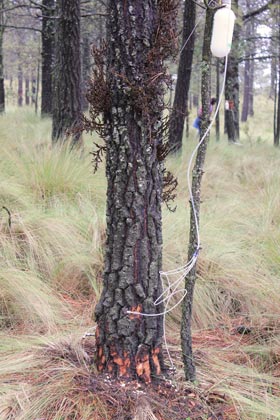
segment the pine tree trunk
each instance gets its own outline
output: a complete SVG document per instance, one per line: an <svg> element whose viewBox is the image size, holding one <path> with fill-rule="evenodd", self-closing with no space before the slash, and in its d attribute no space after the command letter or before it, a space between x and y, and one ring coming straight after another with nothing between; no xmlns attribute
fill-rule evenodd
<svg viewBox="0 0 280 420"><path fill-rule="evenodd" d="M22 68L19 64L18 69L18 106L22 107L21 106L23 105L23 77Z"/></svg>
<svg viewBox="0 0 280 420"><path fill-rule="evenodd" d="M87 111L89 105L88 101L86 97L88 86L88 81L90 77L90 43L89 39L88 34L84 34L83 38L82 51L82 109L83 111Z"/></svg>
<svg viewBox="0 0 280 420"><path fill-rule="evenodd" d="M187 381L195 381L196 377L196 371L193 356L191 327L194 289L196 278L196 264L185 278L185 286L187 293L183 302L181 330L181 338L182 354L184 365L185 377ZM202 58L202 73L201 88L202 110L202 129L201 136L204 136L209 124L209 110L211 86L211 56L210 47L213 19L213 10L207 9L206 14ZM192 191L196 212L198 222L199 222L200 204L200 192L203 170L207 147L209 139L209 133L198 149L195 163L192 174ZM190 260L196 252L198 243L197 233L195 225L195 218L192 206L191 209L188 260Z"/></svg>
<svg viewBox="0 0 280 420"><path fill-rule="evenodd" d="M107 196L107 235L103 292L95 312L97 324L96 340L97 346L96 364L99 372L108 372L113 376L140 379L147 383L151 382L154 375L160 375L162 368L162 350L163 316L147 317L126 312L132 311L156 314L162 312L162 305L155 306L154 302L162 291L159 273L162 261L162 225L161 218L162 170L156 153L162 142L162 111L164 91L161 79L164 72L161 45L158 40L166 37L167 31L161 29L161 17L176 20L165 7L174 1L157 2L150 0L109 0L109 6L107 68L107 81L111 95L110 108L105 114L106 143L107 147L106 174L108 183Z"/></svg>
<svg viewBox="0 0 280 420"><path fill-rule="evenodd" d="M29 77L26 77L25 80L25 103L26 105L30 105L30 82Z"/></svg>
<svg viewBox="0 0 280 420"><path fill-rule="evenodd" d="M220 95L220 62L218 57L216 60L216 97L218 101L218 99ZM215 124L216 137L216 141L219 141L220 139L220 114L219 109L216 115ZM217 104L216 105L217 107Z"/></svg>
<svg viewBox="0 0 280 420"><path fill-rule="evenodd" d="M37 115L38 111L38 102L39 98L40 80L40 60L38 60L37 67L36 83L35 90L36 88L35 99L35 112Z"/></svg>
<svg viewBox="0 0 280 420"><path fill-rule="evenodd" d="M226 80L225 91L225 99L227 102L228 106L225 110L225 129L228 136L228 142L236 142L239 138L239 54L240 24L236 20L233 37L233 42L232 49L228 57L228 63ZM238 9L238 0L234 0L233 4L236 10Z"/></svg>
<svg viewBox="0 0 280 420"><path fill-rule="evenodd" d="M55 39L55 58L54 74L53 97L53 110L52 115L53 119L52 138L54 143L61 141L62 143L79 124L81 119L81 70L80 47L80 0L58 0L57 3L58 16ZM80 134L76 133L71 135L73 144L78 144L81 139Z"/></svg>
<svg viewBox="0 0 280 420"><path fill-rule="evenodd" d="M250 85L250 61L249 59L245 61L244 74L244 82L243 101L241 120L242 122L246 122L248 117L249 111L249 105Z"/></svg>
<svg viewBox="0 0 280 420"><path fill-rule="evenodd" d="M279 147L280 139L280 54L279 54L278 63L278 82L277 87L275 90L275 97L274 116L274 146ZM280 46L279 48L279 53L280 53Z"/></svg>
<svg viewBox="0 0 280 420"><path fill-rule="evenodd" d="M186 0L185 2L183 27L182 48L188 39L187 44L181 52L179 61L178 74L172 111L170 121L169 146L172 153L181 150L184 125L190 84L195 38L193 33L191 36L195 23L196 15L196 4L191 0Z"/></svg>
<svg viewBox="0 0 280 420"><path fill-rule="evenodd" d="M52 114L52 78L53 66L54 44L54 19L53 21L54 14L55 0L43 0L42 4L42 66L41 83L42 87L41 96L41 116L48 116Z"/></svg>
<svg viewBox="0 0 280 420"><path fill-rule="evenodd" d="M255 70L254 72L255 67L255 63L253 57L255 55L252 55L252 60L250 61L249 76L249 103L248 112L250 117L254 116L254 76Z"/></svg>
<svg viewBox="0 0 280 420"><path fill-rule="evenodd" d="M4 112L5 110L5 94L4 79L3 58L3 41L4 29L3 14L2 10L4 7L4 1L0 0L0 114Z"/></svg>
<svg viewBox="0 0 280 420"><path fill-rule="evenodd" d="M271 77L270 92L269 96L272 100L274 97L275 91L275 87L277 83L277 59L276 57L272 57L271 62ZM274 44L272 40L271 41L271 51L273 51Z"/></svg>
<svg viewBox="0 0 280 420"><path fill-rule="evenodd" d="M31 97L32 105L34 105L36 101L36 77L34 73L32 71L31 80Z"/></svg>
<svg viewBox="0 0 280 420"><path fill-rule="evenodd" d="M245 51L245 55L247 59L245 62L244 73L244 80L243 101L241 119L242 122L246 122L249 114L250 89L250 67L251 63L250 56L250 50L251 44L248 40L251 30L251 24L249 20L248 22L246 22L245 38L246 46Z"/></svg>

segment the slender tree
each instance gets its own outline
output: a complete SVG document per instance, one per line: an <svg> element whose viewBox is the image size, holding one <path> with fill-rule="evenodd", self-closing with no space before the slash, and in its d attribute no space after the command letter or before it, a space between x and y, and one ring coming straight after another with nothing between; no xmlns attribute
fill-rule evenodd
<svg viewBox="0 0 280 420"><path fill-rule="evenodd" d="M82 39L82 107L83 111L87 111L89 105L86 97L86 93L88 89L88 85L90 76L90 64L91 59L90 48L90 42L88 33L84 33Z"/></svg>
<svg viewBox="0 0 280 420"><path fill-rule="evenodd" d="M278 63L278 79L276 84L275 82L275 87L274 108L274 145L279 148L280 140L280 32L279 28L280 16L280 6L278 2L278 6L274 12L275 14L276 22L278 22L278 34L277 32L278 47L277 49L278 55L277 59Z"/></svg>
<svg viewBox="0 0 280 420"><path fill-rule="evenodd" d="M18 106L20 106L20 108L23 104L23 76L22 67L20 64L18 67Z"/></svg>
<svg viewBox="0 0 280 420"><path fill-rule="evenodd" d="M28 74L25 78L25 103L26 105L30 105L30 80Z"/></svg>
<svg viewBox="0 0 280 420"><path fill-rule="evenodd" d="M242 122L246 122L249 114L250 88L250 67L252 64L252 62L250 58L250 46L251 48L250 41L248 41L248 40L251 34L251 23L252 22L248 21L245 28L245 54L247 58L249 59L245 60L244 71L244 76L243 97L243 103L242 107L241 120ZM247 2L247 8L248 6L248 0Z"/></svg>
<svg viewBox="0 0 280 420"><path fill-rule="evenodd" d="M235 24L233 39L232 51L228 58L228 63L226 79L225 92L225 99L227 105L225 111L225 130L228 136L228 142L236 142L239 138L239 68L240 52L239 48L240 30L241 28L238 19ZM237 13L238 7L238 0L233 0L233 5Z"/></svg>
<svg viewBox="0 0 280 420"><path fill-rule="evenodd" d="M253 60L253 58L255 54L256 47L256 43L254 39L253 39L251 43L251 52L250 50L252 60L250 60L249 75L249 103L248 112L251 118L254 114L254 86L255 66L255 60ZM255 20L254 17L251 21L251 32L253 35L256 31L256 27Z"/></svg>
<svg viewBox="0 0 280 420"><path fill-rule="evenodd" d="M75 129L80 123L81 115L81 70L80 47L80 0L57 0L57 13L58 11L55 39L55 59L53 93L53 105L52 116L53 120L52 133L53 142L64 141L71 131ZM81 138L80 134L72 134L72 143L78 144Z"/></svg>
<svg viewBox="0 0 280 420"><path fill-rule="evenodd" d="M194 33L194 29L196 17L196 6L194 0L186 0L184 4L183 32L182 41L182 47L179 61L177 82L176 85L173 107L170 119L170 123L169 146L171 151L174 152L179 151L182 147L182 143L183 131L187 108L188 94L190 85L195 38Z"/></svg>
<svg viewBox="0 0 280 420"><path fill-rule="evenodd" d="M95 62L99 67L99 71L95 70L94 80L89 95L91 106L92 126L100 130L106 142L106 174L108 183L107 196L107 235L103 292L95 312L97 324L96 337L97 350L96 363L99 372L108 372L114 376L129 378L138 378L148 383L152 381L153 375L159 375L162 370L162 351L163 317L159 314L162 310L162 305L154 305L162 290L159 272L161 268L162 256L162 232L161 209L163 175L161 166L163 133L164 85L166 78L164 62L174 51L173 39L177 2L173 0L161 0L157 1L145 0L110 0L108 7L108 43L105 47L106 55L106 75L101 71L103 60L101 53L95 53ZM99 115L102 110L104 125L100 126ZM148 317L141 315L142 312L152 315Z"/></svg>
<svg viewBox="0 0 280 420"><path fill-rule="evenodd" d="M183 304L181 330L181 339L182 353L186 380L191 381L195 381L196 377L196 371L193 356L192 346L191 323L193 304L193 298L196 279L196 266L195 264L185 279L185 286L187 293L184 299ZM206 12L202 58L201 96L202 106L202 125L201 136L204 136L209 124L209 110L211 86L211 57L210 46L212 30L214 11L208 6ZM199 223L200 203L200 190L203 172L203 168L209 139L209 133L198 149L195 163L192 174L192 191L197 219ZM194 210L191 206L190 224L189 245L188 259L190 260L198 251L198 242Z"/></svg>
<svg viewBox="0 0 280 420"><path fill-rule="evenodd" d="M4 6L4 0L0 0L0 114L4 112L5 110L5 94L4 81L3 60L3 45L4 25L4 12L3 14Z"/></svg>
<svg viewBox="0 0 280 420"><path fill-rule="evenodd" d="M41 83L42 87L41 96L41 115L44 116L51 115L52 111L52 82L54 47L54 14L55 0L43 0L42 3L42 57Z"/></svg>
<svg viewBox="0 0 280 420"><path fill-rule="evenodd" d="M220 59L218 58L216 58L216 98L218 98L220 94ZM216 137L216 141L219 141L220 139L220 114L219 109L216 115L215 123Z"/></svg>

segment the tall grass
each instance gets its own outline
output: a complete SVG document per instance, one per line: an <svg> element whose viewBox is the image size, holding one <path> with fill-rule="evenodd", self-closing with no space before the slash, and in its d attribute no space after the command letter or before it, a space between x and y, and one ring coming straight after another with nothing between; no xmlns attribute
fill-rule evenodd
<svg viewBox="0 0 280 420"><path fill-rule="evenodd" d="M0 419L66 418L95 419L110 418L100 400L83 392L82 382L89 380L89 357L80 341L85 330L93 325L92 314L94 305L100 293L103 264L105 189L104 169L93 176L89 153L91 140L86 138L86 148L83 154L68 149L50 147L50 121L42 121L25 109L21 112L12 110L0 119L0 144L3 151L0 158L0 207L5 206L11 214L11 226L7 211L2 208L0 216L0 323L2 330L0 341L0 374L3 380L0 385ZM194 323L194 344L198 370L198 389L200 393L225 395L234 408L231 419L279 419L280 308L279 301L280 223L279 152L271 145L271 130L268 119L269 109L266 115L258 115L244 126L241 138L243 146L228 146L223 138L219 144L211 139L202 189L201 224L202 251L199 260L193 319ZM179 183L175 214L164 208L164 269L172 269L186 261L188 242L189 208L186 184L186 170L190 152L196 141L191 139L186 142L181 158L169 158L168 165L177 176ZM171 352L177 360L178 371L174 380L179 387L183 374L178 354L180 313L179 308L167 321ZM250 331L247 335L237 333L240 326ZM259 98L261 105L266 100Z"/></svg>

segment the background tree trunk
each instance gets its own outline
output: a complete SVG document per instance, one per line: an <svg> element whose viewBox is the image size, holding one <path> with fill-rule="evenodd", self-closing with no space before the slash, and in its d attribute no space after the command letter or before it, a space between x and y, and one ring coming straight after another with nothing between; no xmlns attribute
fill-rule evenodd
<svg viewBox="0 0 280 420"><path fill-rule="evenodd" d="M256 47L255 42L255 40L252 40L251 45L250 54L251 52L251 57L249 71L249 107L248 112L251 117L254 115L254 87L255 67L255 62L254 60ZM251 36L253 36L256 32L256 28L255 21L253 18L251 21Z"/></svg>
<svg viewBox="0 0 280 420"><path fill-rule="evenodd" d="M35 112L37 115L38 111L38 103L39 99L40 81L40 61L38 58L37 69L36 81L35 92Z"/></svg>
<svg viewBox="0 0 280 420"><path fill-rule="evenodd" d="M86 95L88 87L88 83L90 76L90 63L91 59L90 48L90 43L88 34L84 34L82 40L82 110L85 111L87 110L89 105Z"/></svg>
<svg viewBox="0 0 280 420"><path fill-rule="evenodd" d="M41 96L41 116L47 116L52 114L52 74L53 70L54 30L54 20L50 18L54 17L54 12L55 4L54 0L43 0L42 4L42 66L41 83L42 87Z"/></svg>
<svg viewBox="0 0 280 420"><path fill-rule="evenodd" d="M218 58L216 58L216 96L217 102L220 94L220 59ZM218 110L215 121L216 140L217 141L221 140L220 139L220 113ZM216 102L216 108L218 105Z"/></svg>
<svg viewBox="0 0 280 420"><path fill-rule="evenodd" d="M228 63L226 80L225 91L225 99L228 105L225 110L225 129L228 136L228 142L236 142L239 138L239 52L240 25L236 20L235 24L232 49L228 57ZM236 12L238 9L238 0L234 0L233 3Z"/></svg>
<svg viewBox="0 0 280 420"><path fill-rule="evenodd" d="M183 302L181 330L181 341L183 362L184 362L185 377L187 381L195 381L196 377L196 371L193 358L192 341L191 327L193 303L193 297L196 278L196 264L185 278L185 286L187 293ZM209 108L211 92L211 55L210 48L213 20L214 13L212 9L207 9L206 14L206 20L205 25L202 58L202 72L201 89L202 111L202 127L201 138L205 133L209 124ZM200 189L207 146L209 139L209 133L198 149L195 163L192 174L192 192L198 221L199 223L200 203ZM197 251L198 239L195 224L195 218L192 206L191 208L190 225L189 243L188 260L190 260Z"/></svg>
<svg viewBox="0 0 280 420"><path fill-rule="evenodd" d="M2 9L4 9L4 1L0 0L0 114L4 112L5 110L5 94L4 79L3 58L3 45L4 25L4 18L3 14Z"/></svg>
<svg viewBox="0 0 280 420"><path fill-rule="evenodd" d="M36 78L35 71L32 71L31 78L31 97L32 105L35 105L36 99Z"/></svg>
<svg viewBox="0 0 280 420"><path fill-rule="evenodd" d="M278 68L278 82L276 86L275 92L274 113L274 146L279 147L280 137L280 47L279 47Z"/></svg>
<svg viewBox="0 0 280 420"><path fill-rule="evenodd" d="M167 19L171 26L177 21L173 11L175 7L173 0L162 2L147 0L110 0L109 7L108 38L111 42L107 45L107 82L110 95L110 106L104 117L107 147L106 175L108 180L107 199L107 235L103 292L95 311L96 319L98 325L96 335L97 351L96 362L99 372L108 372L116 377L139 378L147 383L152 381L152 377L161 373L163 322L163 316L147 317L135 314L127 314L127 310L155 314L162 312L162 305L155 306L154 302L162 291L159 273L162 261L162 226L161 217L162 171L157 155L162 142L162 117L164 94L163 84L164 70L163 66L165 45L172 50L171 40L167 39L168 34L163 19Z"/></svg>
<svg viewBox="0 0 280 420"><path fill-rule="evenodd" d="M57 6L58 14L55 41L55 56L53 100L53 110L52 115L53 119L52 134L53 142L62 141L69 135L69 131L75 128L80 123L81 117L81 71L80 48L80 0L57 0ZM81 137L78 133L72 136L72 143L78 143Z"/></svg>
<svg viewBox="0 0 280 420"><path fill-rule="evenodd" d="M196 4L191 0L186 0L184 10L182 48L187 40L189 41L180 54L178 73L172 112L170 119L169 146L172 153L178 151L182 148L182 139L185 119L187 108L188 95L190 84L195 37L193 33L191 36L195 23L196 17Z"/></svg>
<svg viewBox="0 0 280 420"><path fill-rule="evenodd" d="M22 68L19 64L18 69L18 106L22 107L21 106L23 105L23 77Z"/></svg>
<svg viewBox="0 0 280 420"><path fill-rule="evenodd" d="M251 32L251 25L250 21L249 21L244 24L246 25L245 32L245 40L246 44L245 49L245 55L247 59L245 60L244 73L244 77L243 98L243 103L242 107L241 120L242 122L246 122L249 114L250 88L250 65L251 67L250 52L251 44L248 40L249 37Z"/></svg>
<svg viewBox="0 0 280 420"><path fill-rule="evenodd" d="M26 105L30 105L30 80L28 75L26 78L25 76L25 103Z"/></svg>

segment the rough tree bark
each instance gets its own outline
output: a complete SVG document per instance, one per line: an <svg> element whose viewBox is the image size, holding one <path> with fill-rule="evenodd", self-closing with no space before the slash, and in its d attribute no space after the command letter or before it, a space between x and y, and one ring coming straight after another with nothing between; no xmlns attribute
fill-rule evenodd
<svg viewBox="0 0 280 420"><path fill-rule="evenodd" d="M191 381L195 381L196 377L196 371L193 357L191 327L191 323L193 304L193 297L196 278L196 264L185 278L185 286L187 293L183 302L181 330L181 337L182 355L184 364L185 376L186 380ZM208 8L206 12L206 20L205 25L202 58L202 72L201 89L202 111L201 139L204 135L209 125L209 110L211 86L211 57L210 46L214 11ZM209 139L209 133L198 149L195 163L192 174L192 192L198 221L199 223L200 205L200 192L203 170L207 147ZM188 259L190 260L197 251L198 241L193 208L191 206L189 243Z"/></svg>
<svg viewBox="0 0 280 420"><path fill-rule="evenodd" d="M5 92L4 81L3 60L3 45L4 25L4 16L2 11L4 8L4 0L0 0L0 114L4 112L5 110Z"/></svg>
<svg viewBox="0 0 280 420"><path fill-rule="evenodd" d="M239 138L239 56L240 54L239 49L240 29L240 25L237 20L235 24L233 38L232 51L228 58L228 63L226 80L225 91L225 99L229 107L225 109L225 130L228 136L229 143L236 142ZM234 0L233 5L236 11L238 10L238 0Z"/></svg>
<svg viewBox="0 0 280 420"><path fill-rule="evenodd" d="M186 0L184 8L183 27L182 48L188 39L187 45L181 52L178 69L178 74L172 111L170 119L169 146L172 153L181 150L184 125L187 108L188 94L190 85L194 46L195 39L194 32L191 36L195 23L196 17L196 4L191 0Z"/></svg>
<svg viewBox="0 0 280 420"><path fill-rule="evenodd" d="M54 35L54 20L52 19L54 14L55 0L42 0L42 52L41 83L42 88L41 95L41 116L48 116L52 114L52 73L53 69Z"/></svg>
<svg viewBox="0 0 280 420"><path fill-rule="evenodd" d="M63 142L69 135L70 131L74 130L79 125L81 118L81 70L80 47L80 0L57 0L57 7L58 12L55 39L55 56L53 94L53 104L52 117L53 121L52 132L52 138L54 144L59 141ZM79 144L81 137L78 133L71 136L72 144Z"/></svg>
<svg viewBox="0 0 280 420"><path fill-rule="evenodd" d="M162 291L159 273L162 261L162 230L161 211L162 189L162 170L160 162L160 153L162 140L165 68L163 62L175 48L170 39L176 19L176 2L172 0L126 0L110 0L108 7L108 31L106 87L110 100L104 115L104 129L107 149L106 158L106 174L108 183L107 196L107 235L103 292L95 312L97 324L96 337L97 352L96 363L99 372L107 372L114 376L131 379L138 378L147 383L162 372L162 349L163 321L162 316L147 317L126 312L131 311L157 314L162 311L161 305L155 307L154 302ZM94 110L99 112L100 98L98 88L101 84L95 82L97 105Z"/></svg>

